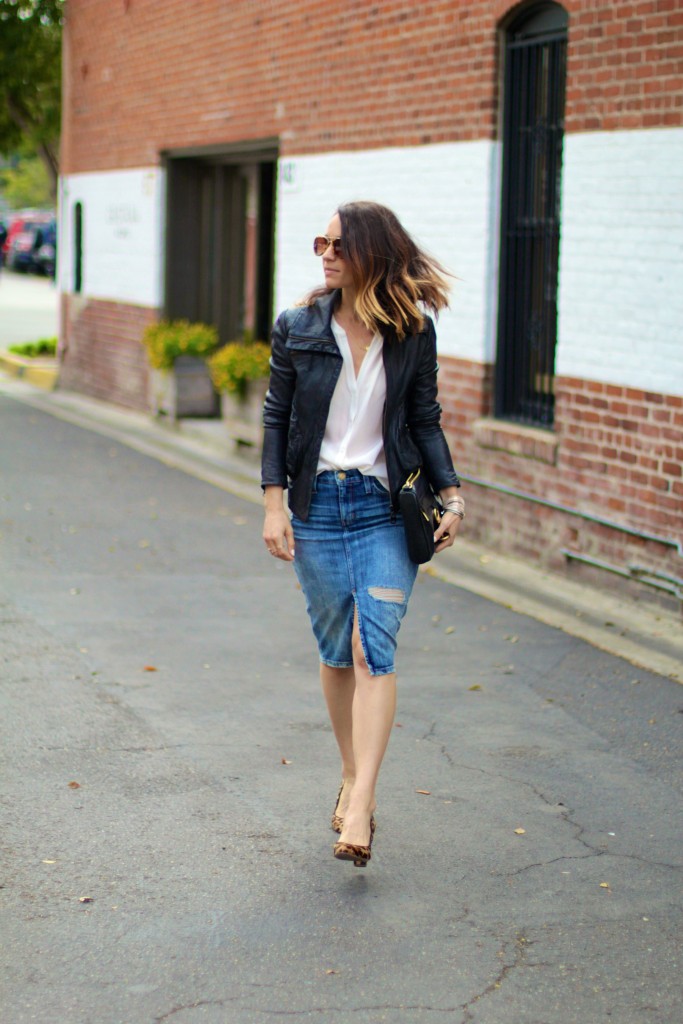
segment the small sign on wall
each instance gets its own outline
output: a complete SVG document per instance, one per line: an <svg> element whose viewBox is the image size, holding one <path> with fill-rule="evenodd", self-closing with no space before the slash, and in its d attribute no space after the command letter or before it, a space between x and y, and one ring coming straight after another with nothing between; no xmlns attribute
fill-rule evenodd
<svg viewBox="0 0 683 1024"><path fill-rule="evenodd" d="M127 238L131 234L131 230L141 221L140 211L133 203L117 203L107 207L105 217L107 224L111 226L114 237L121 238Z"/></svg>
<svg viewBox="0 0 683 1024"><path fill-rule="evenodd" d="M300 182L299 167L296 161L288 160L279 162L279 178L280 188L282 192L291 194L299 191Z"/></svg>

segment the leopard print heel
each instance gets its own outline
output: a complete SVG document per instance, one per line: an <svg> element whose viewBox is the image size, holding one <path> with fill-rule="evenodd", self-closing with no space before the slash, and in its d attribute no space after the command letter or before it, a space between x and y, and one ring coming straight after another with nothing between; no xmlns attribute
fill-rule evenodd
<svg viewBox="0 0 683 1024"><path fill-rule="evenodd" d="M367 846L363 845L351 844L343 842L339 842L334 845L333 852L334 857L341 860L353 861L355 867L366 867L371 858L371 850L376 827L374 816L370 819L370 840Z"/></svg>

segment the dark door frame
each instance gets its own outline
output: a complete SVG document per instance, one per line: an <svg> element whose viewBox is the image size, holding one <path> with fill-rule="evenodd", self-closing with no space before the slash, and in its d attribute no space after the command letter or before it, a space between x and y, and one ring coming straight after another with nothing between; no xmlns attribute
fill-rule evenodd
<svg viewBox="0 0 683 1024"><path fill-rule="evenodd" d="M251 144L197 147L165 151L162 155L166 176L166 210L164 315L169 318L184 318L214 323L223 343L241 335L245 325L245 272L247 183L242 168L257 168L254 200L257 208L254 265L250 268L254 289L254 333L262 338L269 335L273 310L273 292L276 170L278 154L277 140L267 139Z"/></svg>

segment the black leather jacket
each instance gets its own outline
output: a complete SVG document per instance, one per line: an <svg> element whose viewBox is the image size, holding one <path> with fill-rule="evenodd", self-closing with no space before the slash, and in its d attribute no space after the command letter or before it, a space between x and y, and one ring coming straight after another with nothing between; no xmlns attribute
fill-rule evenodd
<svg viewBox="0 0 683 1024"><path fill-rule="evenodd" d="M342 368L342 358L331 329L331 321L338 291L321 296L312 306L295 307L282 313L273 328L270 383L263 412L264 436L262 459L262 486L275 485L288 489L289 508L301 519L306 521L331 399ZM398 508L398 493L409 473L423 465L434 490L460 485L440 423L441 410L437 400L436 334L432 320L426 316L424 330L401 341L390 335L384 336L383 355L387 389L383 420L383 438L392 507Z"/></svg>

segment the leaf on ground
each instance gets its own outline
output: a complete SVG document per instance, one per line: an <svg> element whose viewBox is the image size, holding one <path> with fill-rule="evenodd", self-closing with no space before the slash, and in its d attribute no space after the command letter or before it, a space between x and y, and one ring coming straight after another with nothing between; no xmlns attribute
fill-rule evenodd
<svg viewBox="0 0 683 1024"><path fill-rule="evenodd" d="M610 889L610 883L608 882L601 882L599 884L601 888Z"/></svg>
<svg viewBox="0 0 683 1024"><path fill-rule="evenodd" d="M88 896L84 896L79 898L79 902L85 904L93 903L94 899Z"/></svg>
<svg viewBox="0 0 683 1024"><path fill-rule="evenodd" d="M156 666L151 665L145 665L143 669L143 671L148 672L155 672L159 670L155 667Z"/></svg>
<svg viewBox="0 0 683 1024"><path fill-rule="evenodd" d="M515 643L519 642L519 636L510 634L508 634L503 638L507 641L511 643Z"/></svg>
<svg viewBox="0 0 683 1024"><path fill-rule="evenodd" d="M482 689L481 685L479 684L474 684L468 687L469 692L470 691L481 691Z"/></svg>
<svg viewBox="0 0 683 1024"><path fill-rule="evenodd" d="M514 830L515 834L519 835L523 835L526 834L526 830L523 828L519 827Z"/></svg>
<svg viewBox="0 0 683 1024"><path fill-rule="evenodd" d="M448 626L444 631L445 634L450 635L448 634L453 634L455 631L455 627L451 626Z"/></svg>
<svg viewBox="0 0 683 1024"><path fill-rule="evenodd" d="M281 764L285 765L289 765L292 763L291 760L287 760L287 759L283 757L281 760Z"/></svg>
<svg viewBox="0 0 683 1024"><path fill-rule="evenodd" d="M41 862L44 864L55 864L56 862L55 860L51 859L45 859Z"/></svg>
<svg viewBox="0 0 683 1024"><path fill-rule="evenodd" d="M328 969L325 971L326 975L336 975L340 973L336 970Z"/></svg>
<svg viewBox="0 0 683 1024"><path fill-rule="evenodd" d="M68 783L68 787L72 789L76 789L81 788L81 784L76 781L71 781Z"/></svg>
<svg viewBox="0 0 683 1024"><path fill-rule="evenodd" d="M430 791L423 789L418 789L415 791L417 794L426 795L431 795L431 791Z"/></svg>

